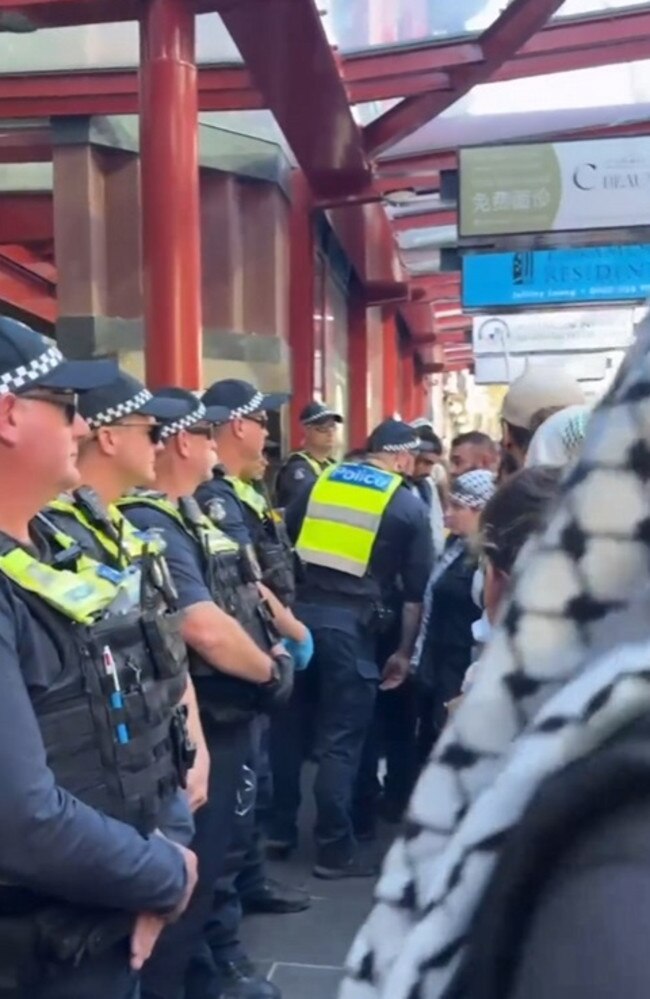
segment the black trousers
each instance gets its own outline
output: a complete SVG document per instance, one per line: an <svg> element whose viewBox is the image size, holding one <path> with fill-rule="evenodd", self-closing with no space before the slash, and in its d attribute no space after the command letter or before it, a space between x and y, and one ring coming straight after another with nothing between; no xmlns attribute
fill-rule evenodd
<svg viewBox="0 0 650 999"><path fill-rule="evenodd" d="M361 631L357 634L328 627L312 626L315 649L314 657L304 676L304 682L296 685L295 696L285 712L274 720L271 732L271 756L274 790L274 805L271 826L271 837L291 842L296 836L298 811L300 804L300 771L304 757L305 727L309 722L314 704L316 709L316 752L318 768L314 786L317 814L315 833L320 862L335 865L346 862L355 851L356 845L352 820L352 798L363 747L372 718L377 688L377 670Z"/></svg>
<svg viewBox="0 0 650 999"><path fill-rule="evenodd" d="M205 926L212 908L215 883L223 872L234 826L237 794L250 745L249 725L217 726L209 718L201 716L211 761L208 803L195 815L196 833L191 846L198 856L199 880L188 909L179 922L164 931L150 960L146 965L142 977L142 999L180 999L183 993L186 972L194 954L201 946Z"/></svg>
<svg viewBox="0 0 650 999"><path fill-rule="evenodd" d="M136 977L129 969L129 942L125 940L124 943L110 949L106 953L82 962L79 967L64 971L50 979L17 991L0 987L0 999L134 999L137 984Z"/></svg>

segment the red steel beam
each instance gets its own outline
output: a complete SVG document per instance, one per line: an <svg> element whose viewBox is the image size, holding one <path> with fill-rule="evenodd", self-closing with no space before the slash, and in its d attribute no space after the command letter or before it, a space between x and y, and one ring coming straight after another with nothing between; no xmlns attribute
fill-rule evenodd
<svg viewBox="0 0 650 999"><path fill-rule="evenodd" d="M457 225L457 214L456 210L440 210L442 211L426 212L420 214L406 215L392 219L392 225L395 232L406 232L417 229L431 228L454 225Z"/></svg>
<svg viewBox="0 0 650 999"><path fill-rule="evenodd" d="M647 55L646 39L650 33L650 12L646 10L613 11L569 22L565 20L549 24L530 39L489 78L493 81L506 80L590 67L645 59ZM432 42L413 49L349 56L343 60L343 73L351 103L417 95L426 91L449 89L451 83L449 71L461 66L480 64L482 57L482 45L475 43L455 43L443 44Z"/></svg>
<svg viewBox="0 0 650 999"><path fill-rule="evenodd" d="M20 244L49 241L53 239L53 203L51 194L28 194L2 193L0 197L0 243Z"/></svg>
<svg viewBox="0 0 650 999"><path fill-rule="evenodd" d="M528 40L541 29L562 4L563 0L513 0L490 28L481 35L479 43L484 55L484 60L478 63L465 65L449 70L452 84L450 90L433 92L407 98L397 105L364 128L364 141L366 149L371 156L376 156L439 115L478 84L485 82Z"/></svg>
<svg viewBox="0 0 650 999"><path fill-rule="evenodd" d="M102 71L94 73L52 73L4 76L0 90L0 118L25 118L76 115L137 114L139 110L139 87L137 71ZM264 104L258 91L253 86L246 68L226 67L218 69L202 69L199 75L199 111L263 108Z"/></svg>
<svg viewBox="0 0 650 999"><path fill-rule="evenodd" d="M0 163L9 164L40 162L48 162L52 160L52 140L50 128L38 128L0 129Z"/></svg>
<svg viewBox="0 0 650 999"><path fill-rule="evenodd" d="M29 317L33 316L49 324L55 324L57 316L56 286L50 281L36 274L34 270L16 261L11 253L7 253L5 247L0 246L0 303L5 303Z"/></svg>
<svg viewBox="0 0 650 999"><path fill-rule="evenodd" d="M224 23L241 54L254 80L304 172L315 196L370 187L371 173L369 160L364 151L361 132L352 115L336 59L327 39L321 17L313 0L265 0L262 4L242 0L235 4L226 4L220 11Z"/></svg>
<svg viewBox="0 0 650 999"><path fill-rule="evenodd" d="M40 247L36 244L39 249L17 244L1 244L0 251L4 258L28 270L36 276L55 286L57 281L57 269L52 261L41 255Z"/></svg>

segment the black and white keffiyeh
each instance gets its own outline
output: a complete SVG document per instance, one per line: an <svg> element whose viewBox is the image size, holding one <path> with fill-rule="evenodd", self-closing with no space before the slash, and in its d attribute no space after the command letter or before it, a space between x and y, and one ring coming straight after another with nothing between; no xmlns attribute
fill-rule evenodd
<svg viewBox="0 0 650 999"><path fill-rule="evenodd" d="M410 802L408 832L389 851L376 892L376 905L352 947L339 999L442 999L461 962L473 917L497 861L505 833L518 822L542 781L574 760L585 756L650 707L650 334L646 320L610 394L592 416L581 456L563 485L561 497L544 533L526 546L515 568L512 595L477 670L476 681L436 747Z"/></svg>

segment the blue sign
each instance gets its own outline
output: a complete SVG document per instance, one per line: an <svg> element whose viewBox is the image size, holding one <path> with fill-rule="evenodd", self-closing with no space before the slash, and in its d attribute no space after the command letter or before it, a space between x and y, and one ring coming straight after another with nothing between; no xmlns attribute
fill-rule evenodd
<svg viewBox="0 0 650 999"><path fill-rule="evenodd" d="M353 485L367 488L386 493L394 479L394 475L364 464L342 464L329 475L329 481Z"/></svg>
<svg viewBox="0 0 650 999"><path fill-rule="evenodd" d="M650 297L650 245L616 246L464 255L462 262L462 304L469 309L529 306L551 306L565 304L628 301L642 301Z"/></svg>

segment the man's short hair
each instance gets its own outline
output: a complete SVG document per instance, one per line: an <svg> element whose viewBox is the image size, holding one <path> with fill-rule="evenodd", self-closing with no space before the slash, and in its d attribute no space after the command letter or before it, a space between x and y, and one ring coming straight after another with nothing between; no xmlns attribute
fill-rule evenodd
<svg viewBox="0 0 650 999"><path fill-rule="evenodd" d="M469 445L489 450L496 453L496 443L486 434L479 431L471 431L458 435L452 442L452 449L466 445Z"/></svg>

